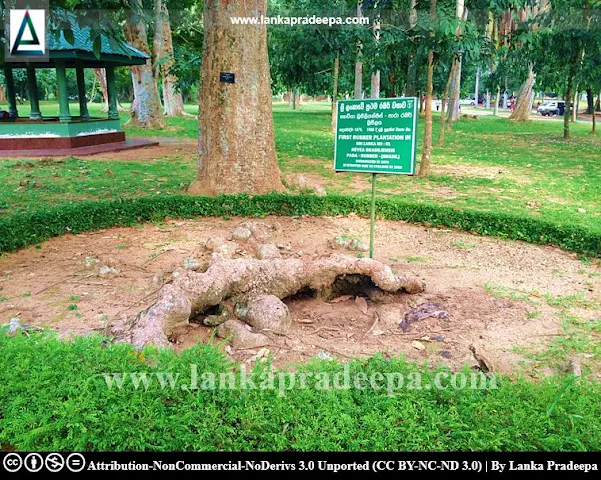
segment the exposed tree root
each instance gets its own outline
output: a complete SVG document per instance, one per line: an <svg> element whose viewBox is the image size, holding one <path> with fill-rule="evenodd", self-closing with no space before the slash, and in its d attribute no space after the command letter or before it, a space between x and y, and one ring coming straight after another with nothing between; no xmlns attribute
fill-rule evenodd
<svg viewBox="0 0 601 480"><path fill-rule="evenodd" d="M220 324L217 334L224 337L231 335L233 343L246 347L268 343L269 336L283 334L290 328L291 320L287 306L281 300L306 290L318 292L329 289L340 295L341 285L347 284L355 290L362 284L391 293L401 292L416 293L423 291L424 286L420 279L394 275L389 266L371 259L351 257L339 254L308 260L296 258L269 258L265 259L245 258L232 259L214 252L207 270L203 274L181 268L173 272L173 281L161 289L156 303L138 316L129 324L116 325L113 329L115 337L131 342L138 348L148 344L167 346L171 336L188 323L191 318L210 313L219 307L219 315L211 315L212 326ZM352 282L340 280L348 277Z"/></svg>

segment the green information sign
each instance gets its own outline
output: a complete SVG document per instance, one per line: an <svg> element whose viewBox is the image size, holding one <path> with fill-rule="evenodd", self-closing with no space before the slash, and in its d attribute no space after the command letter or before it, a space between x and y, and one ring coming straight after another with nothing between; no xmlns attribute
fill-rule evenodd
<svg viewBox="0 0 601 480"><path fill-rule="evenodd" d="M335 171L414 175L415 166L417 110L418 100L412 97L354 100L339 101L337 108L337 123L335 143Z"/></svg>

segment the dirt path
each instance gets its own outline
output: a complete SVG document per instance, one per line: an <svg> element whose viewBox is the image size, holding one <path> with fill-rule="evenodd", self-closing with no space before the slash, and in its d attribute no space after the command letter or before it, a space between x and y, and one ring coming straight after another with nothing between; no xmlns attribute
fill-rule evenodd
<svg viewBox="0 0 601 480"><path fill-rule="evenodd" d="M340 298L330 303L311 298L297 298L287 302L293 318L293 330L280 344L269 347L279 365L305 360L313 356L344 358L383 352L388 355L405 354L411 359L445 363L455 368L475 363L469 345L483 349L499 370L507 370L525 359L515 351L516 347L541 348L553 337L561 334L561 297L574 298L572 313L587 321L596 318L601 288L601 268L595 264L584 265L576 256L551 247L544 247L389 221L380 221L377 226L376 258L389 264L398 272L410 272L423 278L428 286L422 295L401 295L382 303L357 301L353 298ZM118 228L80 235L68 235L0 258L0 325L17 316L24 322L78 334L101 331L108 322L133 315L153 303L156 292L174 269L191 256L206 262L208 255L204 242L215 236L228 237L241 219L202 218L196 221L168 221L160 225L147 225L135 228ZM317 256L333 253L332 240L341 235L353 236L365 241L369 238L369 221L357 217L331 218L307 218L269 217L262 221L277 226L274 241L281 245L284 256ZM424 302L437 302L449 315L448 319L427 319L414 323L404 333L398 325L412 307ZM179 349L210 338L211 330L201 325L191 325L178 341ZM256 351L229 351L236 360L245 361Z"/></svg>

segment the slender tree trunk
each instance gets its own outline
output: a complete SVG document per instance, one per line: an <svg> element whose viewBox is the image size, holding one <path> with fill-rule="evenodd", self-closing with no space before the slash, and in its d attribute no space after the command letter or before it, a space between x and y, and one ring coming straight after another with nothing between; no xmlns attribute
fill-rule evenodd
<svg viewBox="0 0 601 480"><path fill-rule="evenodd" d="M332 116L331 120L332 130L335 135L336 131L337 104L338 90L339 73L340 61L340 55L341 54L337 53L334 63L333 72L333 79L332 102Z"/></svg>
<svg viewBox="0 0 601 480"><path fill-rule="evenodd" d="M426 87L425 122L424 144L422 154L419 173L419 177L422 178L426 176L430 173L431 163L431 158L433 138L432 131L432 97L433 89L434 67L434 52L432 49L428 54L427 81ZM433 23L436 21L436 8L437 0L431 0L430 11L430 17Z"/></svg>
<svg viewBox="0 0 601 480"><path fill-rule="evenodd" d="M188 190L192 194L215 195L226 193L245 193L258 194L282 190L281 176L276 156L272 112L270 71L268 58L266 25L231 25L230 16L249 17L267 14L267 0L240 0L229 3L228 9L213 0L204 0L204 30L203 59L201 69L199 167L197 177ZM219 72L234 72L236 83L220 83Z"/></svg>
<svg viewBox="0 0 601 480"><path fill-rule="evenodd" d="M378 70L372 74L371 79L371 89L370 87L371 98L380 98L380 71ZM378 16L375 21L373 27L374 35L377 43L379 42L380 34L380 20Z"/></svg>
<svg viewBox="0 0 601 480"><path fill-rule="evenodd" d="M416 78L417 68L416 64L415 51L413 50L409 53L408 60L407 79L406 92L406 96L411 97L416 97ZM417 0L411 0L409 18L409 28L412 35L418 20L416 7L417 5Z"/></svg>
<svg viewBox="0 0 601 480"><path fill-rule="evenodd" d="M451 93L451 98L447 118L449 125L454 121L459 120L461 83L462 61L462 55L459 51L456 55L456 63L455 76ZM464 4L466 0L456 0L456 16L458 20L466 20L467 11ZM456 34L458 38L462 35L462 30L461 26L458 26Z"/></svg>
<svg viewBox="0 0 601 480"><path fill-rule="evenodd" d="M438 146L443 146L445 141L445 118L446 120L445 112L445 108L450 90L451 84L454 77L454 72L455 66L454 61L450 70L448 79L443 96L441 103L440 126L439 133Z"/></svg>
<svg viewBox="0 0 601 480"><path fill-rule="evenodd" d="M590 115L594 113L594 98L593 93L591 88L587 88L586 90L587 100L587 106L586 115Z"/></svg>
<svg viewBox="0 0 601 480"><path fill-rule="evenodd" d="M192 116L185 112L182 95L177 90L177 77L171 71L174 64L174 51L168 10L166 4L161 0L154 0L155 6L154 10L155 16L155 24L153 52L155 56L154 68L159 70L154 74L157 78L159 73L162 78L164 114L169 117Z"/></svg>
<svg viewBox="0 0 601 480"><path fill-rule="evenodd" d="M131 117L129 122L135 126L156 129L164 128L164 123L157 85L157 79L150 59L146 65L130 67L133 82L134 98L130 111ZM137 49L150 56L150 52L145 23L139 13L142 7L139 0L131 0L131 10L128 10L124 28L126 41Z"/></svg>
<svg viewBox="0 0 601 480"><path fill-rule="evenodd" d="M563 135L564 139L570 139L570 122L573 105L574 95L574 79L576 71L576 66L579 60L582 56L582 52L578 51L574 56L570 63L568 73L567 86L565 98L564 125L564 131Z"/></svg>
<svg viewBox="0 0 601 480"><path fill-rule="evenodd" d="M0 103L5 103L7 100L6 96L5 87L2 85L0 85Z"/></svg>
<svg viewBox="0 0 601 480"><path fill-rule="evenodd" d="M493 116L498 116L499 103L500 99L500 86L498 86L497 89L494 99L494 105L493 112Z"/></svg>
<svg viewBox="0 0 601 480"><path fill-rule="evenodd" d="M108 90L105 71L104 68L93 68L94 75L95 75L98 82L101 88L103 99L103 105L102 112L108 112Z"/></svg>
<svg viewBox="0 0 601 480"><path fill-rule="evenodd" d="M372 73L371 82L371 87L370 91L371 95L371 98L379 98L380 96L380 72L378 69L373 75Z"/></svg>
<svg viewBox="0 0 601 480"><path fill-rule="evenodd" d="M302 101L301 95L300 88L297 87L295 90L294 99L294 106L293 104L294 109L298 108L301 104L301 99Z"/></svg>
<svg viewBox="0 0 601 480"><path fill-rule="evenodd" d="M601 112L601 91L600 91L597 97L597 99L595 109L596 112Z"/></svg>
<svg viewBox="0 0 601 480"><path fill-rule="evenodd" d="M362 51L363 47L361 41L357 41L357 58L355 64L354 91L354 99L362 99L362 78L363 74ZM362 16L361 8L362 2L358 0L357 5L357 18Z"/></svg>
<svg viewBox="0 0 601 480"><path fill-rule="evenodd" d="M573 105L574 107L572 111L571 120L572 123L575 123L577 119L579 107L579 104L580 94L577 87L574 97Z"/></svg>
<svg viewBox="0 0 601 480"><path fill-rule="evenodd" d="M597 134L596 129L596 113L593 108L592 117L592 127L591 134L595 135Z"/></svg>
<svg viewBox="0 0 601 480"><path fill-rule="evenodd" d="M510 120L519 121L526 121L530 120L532 98L536 75L533 70L533 66L531 64L527 79L524 83L518 95L516 105L510 116Z"/></svg>

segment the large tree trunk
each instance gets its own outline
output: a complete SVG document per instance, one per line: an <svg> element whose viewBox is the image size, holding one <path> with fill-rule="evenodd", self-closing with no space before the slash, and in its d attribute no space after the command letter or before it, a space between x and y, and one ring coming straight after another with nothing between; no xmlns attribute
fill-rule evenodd
<svg viewBox="0 0 601 480"><path fill-rule="evenodd" d="M156 129L164 128L164 122L157 84L157 79L151 62L149 59L146 65L130 67L133 82L134 98L130 111L131 117L129 122L135 126ZM146 26L140 14L141 8L140 0L130 0L131 8L128 12L124 29L126 41L137 49L150 56L150 52L147 35Z"/></svg>
<svg viewBox="0 0 601 480"><path fill-rule="evenodd" d="M97 81L98 81L102 91L103 101L103 105L102 112L108 112L108 90L105 71L104 68L93 68L94 75L96 76Z"/></svg>
<svg viewBox="0 0 601 480"><path fill-rule="evenodd" d="M511 120L520 121L526 121L530 120L531 107L533 91L536 75L533 70L532 65L530 67L527 79L524 83L519 93L515 107L510 117Z"/></svg>
<svg viewBox="0 0 601 480"><path fill-rule="evenodd" d="M338 53L335 58L333 70L333 81L332 104L332 115L331 122L332 130L335 135L336 132L336 126L337 108L338 86L339 76L340 58L340 54Z"/></svg>
<svg viewBox="0 0 601 480"><path fill-rule="evenodd" d="M181 93L177 91L177 77L170 72L174 64L174 54L172 37L172 33L170 25L169 14L166 4L161 0L154 0L155 6L154 10L155 16L154 46L153 51L155 58L154 65L155 71L155 77L162 76L164 112L168 117L189 116L184 109L183 99Z"/></svg>
<svg viewBox="0 0 601 480"><path fill-rule="evenodd" d="M254 17L260 14L266 15L267 0L240 0L232 3L226 8L212 0L204 0L204 34L203 57L201 70L199 167L197 177L188 190L193 194L216 195L224 193L246 193L259 194L283 189L275 149L271 95L271 87L267 45L267 34L265 25L231 25L230 16ZM234 73L234 83L224 83L220 81L220 72Z"/></svg>
<svg viewBox="0 0 601 480"><path fill-rule="evenodd" d="M427 176L430 172L432 145L432 98L433 88L434 66L434 52L432 49L428 54L428 62L427 75L426 94L425 117L426 121L425 126L424 143L419 173L420 178ZM436 6L437 0L431 0L430 15L432 22L436 22Z"/></svg>

